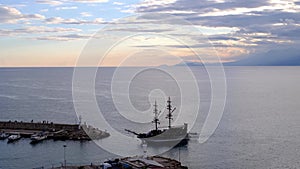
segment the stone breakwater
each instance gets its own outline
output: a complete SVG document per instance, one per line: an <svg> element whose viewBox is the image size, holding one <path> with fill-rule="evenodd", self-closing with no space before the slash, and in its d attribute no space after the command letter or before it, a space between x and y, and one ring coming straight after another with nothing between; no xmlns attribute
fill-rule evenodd
<svg viewBox="0 0 300 169"><path fill-rule="evenodd" d="M33 122L11 121L0 121L0 132L4 132L8 134L19 134L23 137L29 137L33 135L34 134L42 132L46 134L48 139L61 140L84 140L101 139L110 136L108 132L95 128L91 126L75 124L59 124L51 122L46 121L40 122Z"/></svg>

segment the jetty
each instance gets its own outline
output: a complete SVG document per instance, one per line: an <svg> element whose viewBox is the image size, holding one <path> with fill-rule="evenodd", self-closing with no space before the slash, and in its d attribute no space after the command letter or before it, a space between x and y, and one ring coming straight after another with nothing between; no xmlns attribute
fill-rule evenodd
<svg viewBox="0 0 300 169"><path fill-rule="evenodd" d="M11 135L18 134L26 138L30 138L32 135L43 132L46 136L47 134L47 139L62 140L85 140L100 139L105 138L110 136L110 134L105 131L92 127L85 124L82 125L78 124L61 124L45 121L40 122L36 122L30 121L32 122L14 121L0 121L0 132L2 132Z"/></svg>

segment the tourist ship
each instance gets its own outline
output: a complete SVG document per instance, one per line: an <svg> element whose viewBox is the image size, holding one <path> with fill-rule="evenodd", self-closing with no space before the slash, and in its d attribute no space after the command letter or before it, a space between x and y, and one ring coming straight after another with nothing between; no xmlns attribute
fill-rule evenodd
<svg viewBox="0 0 300 169"><path fill-rule="evenodd" d="M134 134L138 136L136 137L144 141L149 144L166 145L184 145L188 143L189 138L187 130L188 128L188 124L186 124L186 123L181 126L172 126L171 123L173 119L173 112L177 109L172 107L170 96L167 102L167 107L168 113L166 117L169 121L169 124L167 128L159 128L158 126L160 123L159 116L160 112L158 112L157 105L156 101L155 100L154 109L154 120L152 121L155 125L155 129L150 131L146 133L139 133L126 129L124 130L126 131Z"/></svg>

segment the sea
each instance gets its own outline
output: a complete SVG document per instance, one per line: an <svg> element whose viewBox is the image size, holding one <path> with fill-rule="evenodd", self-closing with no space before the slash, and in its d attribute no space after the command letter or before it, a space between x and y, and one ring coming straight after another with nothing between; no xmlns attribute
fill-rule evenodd
<svg viewBox="0 0 300 169"><path fill-rule="evenodd" d="M89 112L78 112L77 105L91 102L89 97L74 98L74 92L86 94L92 91L98 107L107 123L119 134L134 139L133 135L123 130L129 129L139 132L146 132L154 127L151 119L154 101L158 102L158 108L161 112L160 116L161 126L167 125L166 112L166 101L170 95L174 108L174 123L180 115L189 120L194 119L189 128L194 135L186 146L173 148L164 152L157 151L163 156L179 160L191 169L219 169L288 168L300 168L300 78L300 67L270 66L225 67L220 69L225 74L210 74L209 70L204 67L196 66L188 68L191 72L179 66L170 68L172 73L168 73L168 68L135 68L131 67L115 68L111 67L97 68L95 75L91 74L90 68L79 68L87 74L81 74L82 81L87 84L85 88L78 88L74 82L74 68L0 68L0 121L13 121L35 122L46 121L58 123L78 123L97 124L98 119L85 117ZM8 144L6 140L0 140L0 169L17 169L48 168L61 166L64 160L64 153L68 165L99 164L106 160L121 157L116 153L112 152L105 148L101 147L101 142L96 143L92 141L60 141L46 140L40 144L31 145L29 139L24 138L17 142ZM216 100L224 104L216 129L204 143L198 141L198 137ZM120 146L130 151L134 149L137 156L160 148L148 146L146 150L141 147L130 147L126 141L119 140ZM226 97L214 97L215 92L222 92ZM213 84L223 84L216 87L226 90L217 90ZM85 77L93 77L92 80Z"/></svg>

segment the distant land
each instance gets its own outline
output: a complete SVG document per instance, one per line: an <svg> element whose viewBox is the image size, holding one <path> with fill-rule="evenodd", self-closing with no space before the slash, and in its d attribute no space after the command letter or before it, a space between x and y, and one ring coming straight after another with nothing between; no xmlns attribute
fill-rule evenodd
<svg viewBox="0 0 300 169"><path fill-rule="evenodd" d="M255 55L251 55L243 59L233 62L224 63L225 66L300 66L300 49L290 48L286 49L276 49L268 51L268 52Z"/></svg>
<svg viewBox="0 0 300 169"><path fill-rule="evenodd" d="M222 64L225 66L300 66L300 49L293 48L289 48L287 49L276 49L270 50L264 53L250 55L245 58L232 62L226 62ZM184 66L186 65L189 66L204 66L204 64L203 63L195 62L182 62L174 66ZM206 64L212 66L216 64Z"/></svg>

